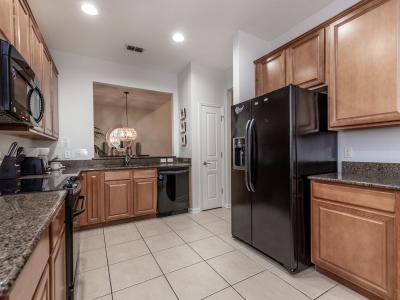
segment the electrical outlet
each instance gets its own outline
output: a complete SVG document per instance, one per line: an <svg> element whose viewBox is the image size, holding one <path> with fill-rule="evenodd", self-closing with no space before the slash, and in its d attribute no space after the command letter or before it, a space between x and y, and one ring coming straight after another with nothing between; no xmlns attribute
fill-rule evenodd
<svg viewBox="0 0 400 300"><path fill-rule="evenodd" d="M344 150L344 158L352 158L353 156L353 151L352 147L345 147Z"/></svg>
<svg viewBox="0 0 400 300"><path fill-rule="evenodd" d="M166 158L160 158L160 163L166 163L167 162Z"/></svg>
<svg viewBox="0 0 400 300"><path fill-rule="evenodd" d="M67 159L71 159L71 151L69 150L65 150L64 154L64 158Z"/></svg>
<svg viewBox="0 0 400 300"><path fill-rule="evenodd" d="M169 163L173 163L174 159L172 158L167 158L167 162Z"/></svg>

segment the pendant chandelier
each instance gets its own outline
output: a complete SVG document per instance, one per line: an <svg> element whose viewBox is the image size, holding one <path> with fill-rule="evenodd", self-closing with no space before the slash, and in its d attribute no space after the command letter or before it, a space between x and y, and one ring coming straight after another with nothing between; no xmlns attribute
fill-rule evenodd
<svg viewBox="0 0 400 300"><path fill-rule="evenodd" d="M121 142L131 142L135 141L137 137L137 133L135 129L130 127L129 128L128 113L128 96L129 92L124 92L125 96L125 107L126 123L126 127L121 127L113 129L108 135L108 142L114 145L118 144Z"/></svg>

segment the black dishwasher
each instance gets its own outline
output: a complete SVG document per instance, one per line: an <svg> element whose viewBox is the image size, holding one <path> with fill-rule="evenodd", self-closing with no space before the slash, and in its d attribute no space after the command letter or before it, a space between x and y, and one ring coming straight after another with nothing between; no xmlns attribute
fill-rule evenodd
<svg viewBox="0 0 400 300"><path fill-rule="evenodd" d="M189 168L174 168L172 169L163 169L158 171L158 185L157 216L164 216L188 212L189 204Z"/></svg>

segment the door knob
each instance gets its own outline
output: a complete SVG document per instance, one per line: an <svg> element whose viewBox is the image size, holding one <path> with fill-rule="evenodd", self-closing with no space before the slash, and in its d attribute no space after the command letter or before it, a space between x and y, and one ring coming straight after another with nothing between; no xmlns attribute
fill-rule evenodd
<svg viewBox="0 0 400 300"><path fill-rule="evenodd" d="M211 163L204 161L203 164L205 166L210 165L208 164L212 164Z"/></svg>

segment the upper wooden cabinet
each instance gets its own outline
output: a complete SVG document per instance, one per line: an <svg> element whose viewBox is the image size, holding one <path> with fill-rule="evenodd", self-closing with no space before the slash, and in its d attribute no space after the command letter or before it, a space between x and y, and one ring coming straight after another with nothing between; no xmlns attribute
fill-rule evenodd
<svg viewBox="0 0 400 300"><path fill-rule="evenodd" d="M51 88L52 64L50 58L45 50L43 53L43 69L42 92L44 99L45 106L44 109L44 122L45 134L52 135L53 126L52 113L52 105Z"/></svg>
<svg viewBox="0 0 400 300"><path fill-rule="evenodd" d="M104 217L103 211L104 201L104 172L98 171L91 172L86 172L86 195L87 223L90 224L99 223L103 221Z"/></svg>
<svg viewBox="0 0 400 300"><path fill-rule="evenodd" d="M325 84L325 29L322 28L305 36L289 45L286 51L287 55L286 60L288 82L306 88L313 87Z"/></svg>
<svg viewBox="0 0 400 300"><path fill-rule="evenodd" d="M52 63L51 82L51 92L52 112L52 135L57 138L59 137L59 118L58 97L58 73L53 64Z"/></svg>
<svg viewBox="0 0 400 300"><path fill-rule="evenodd" d="M27 5L26 5L25 1L21 0L15 0L15 47L21 54L28 63L30 63L31 54L30 45L30 17Z"/></svg>
<svg viewBox="0 0 400 300"><path fill-rule="evenodd" d="M266 93L270 92L285 86L286 84L286 62L285 55L286 51L284 50L278 52L264 58L256 62L256 92L257 96Z"/></svg>
<svg viewBox="0 0 400 300"><path fill-rule="evenodd" d="M14 43L14 10L13 3L14 5L14 0L0 0L0 38L7 40L12 43Z"/></svg>
<svg viewBox="0 0 400 300"><path fill-rule="evenodd" d="M329 32L329 48L330 66L329 89L330 128L335 129L376 126L388 124L400 123L400 106L398 90L399 78L399 66L398 62L400 58L398 45L399 41L399 0L376 0L368 3L331 24Z"/></svg>

